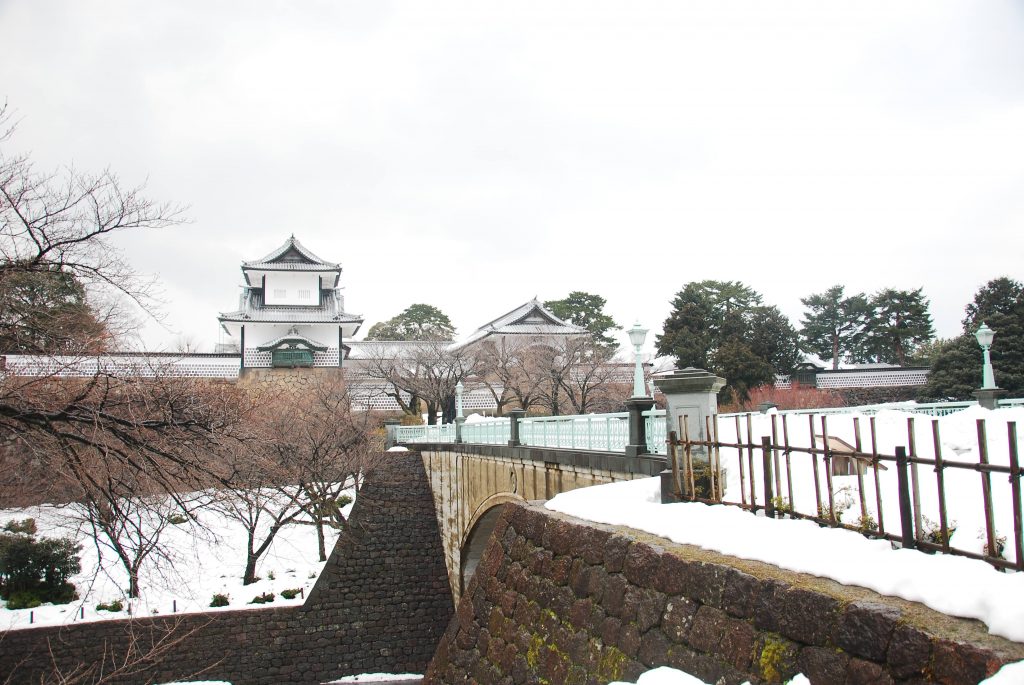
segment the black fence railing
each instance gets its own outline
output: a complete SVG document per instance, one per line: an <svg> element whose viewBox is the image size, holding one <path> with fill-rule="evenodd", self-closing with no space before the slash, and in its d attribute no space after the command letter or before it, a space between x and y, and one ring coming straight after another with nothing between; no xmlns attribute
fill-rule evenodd
<svg viewBox="0 0 1024 685"><path fill-rule="evenodd" d="M1020 449L1015 421L1005 422L1006 443L989 438L986 419L975 419L969 445L963 420L951 440L943 441L939 419L931 420L925 446L918 439L919 425L930 422L906 418L906 433L891 421L877 423L877 417L846 417L840 431L830 432L830 422L839 423L836 416L753 415L705 418L705 440L692 440L687 428L688 417L680 417L678 431L670 431L667 441L675 499L735 505L769 517L810 519L821 525L847 529L927 552L940 552L984 560L997 568L1024 571L1024 519L1022 515Z"/></svg>

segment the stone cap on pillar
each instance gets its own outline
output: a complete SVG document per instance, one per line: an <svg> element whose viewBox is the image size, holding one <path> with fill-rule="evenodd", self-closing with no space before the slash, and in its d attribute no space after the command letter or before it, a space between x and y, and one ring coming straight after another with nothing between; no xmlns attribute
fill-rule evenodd
<svg viewBox="0 0 1024 685"><path fill-rule="evenodd" d="M669 372L654 377L654 385L666 395L674 394L708 392L717 394L727 383L726 379L715 375L705 370L692 367L681 369L674 369Z"/></svg>

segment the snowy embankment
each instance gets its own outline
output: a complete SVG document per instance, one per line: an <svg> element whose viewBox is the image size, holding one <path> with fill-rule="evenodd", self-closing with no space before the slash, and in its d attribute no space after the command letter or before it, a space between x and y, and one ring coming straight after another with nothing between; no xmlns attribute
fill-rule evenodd
<svg viewBox="0 0 1024 685"><path fill-rule="evenodd" d="M822 527L808 520L762 518L738 508L691 503L660 505L660 483L656 477L571 490L548 502L547 509L598 522L640 529L671 540L742 558L758 560L921 603L948 614L981 619L993 634L1024 643L1024 573L1000 572L984 562L961 557L893 549L888 542L868 539L853 531ZM977 444L965 436L976 432L975 419L981 417L989 422L989 456L992 463L1007 463L1006 426L996 427L1008 420L1024 422L1024 410L989 412L976 410L942 418L940 425L943 444L962 461L977 461ZM946 495L951 517L959 519L959 526L977 545L975 526L982 520L980 475L970 471L953 474L946 474ZM798 511L815 511L810 457L794 455L794 497ZM889 411L877 420L881 449L906 436L906 414ZM738 500L738 468L723 454L723 465L728 468L726 500ZM996 500L996 521L1011 522L1009 488L1001 476L1003 495ZM923 468L922 506L927 516L938 498L925 496L933 487L925 485ZM856 488L856 476L841 476L837 481ZM900 520L886 503L886 522ZM896 491L882 482L884 501ZM807 460L804 476L798 476L799 458ZM829 431L842 424L836 417L829 417ZM857 504L846 515L860 516ZM894 468L883 475L894 479ZM760 416L763 431L768 419ZM872 489L866 501L874 502Z"/></svg>
<svg viewBox="0 0 1024 685"><path fill-rule="evenodd" d="M709 685L702 680L682 671L666 667L661 667L649 671L640 676L635 685ZM998 673L983 681L978 685L1020 685L1024 680L1024 661L1004 666ZM788 685L809 685L810 681L801 674L788 681ZM615 682L608 685L634 685L624 682Z"/></svg>
<svg viewBox="0 0 1024 685"><path fill-rule="evenodd" d="M283 527L258 563L256 584L242 585L246 556L246 532L239 523L208 507L196 509L197 521L168 526L161 534L160 545L168 552L168 559L152 558L143 564L140 576L141 597L130 601L126 598L127 574L117 559L107 548L99 549L74 506L46 506L0 510L0 530L7 522L31 518L36 520L37 537L69 537L81 544L81 571L70 579L78 591L79 599L64 605L45 604L33 609L11 610L0 600L0 630L167 614L264 608L302 604L326 563L318 561L317 529L311 525L292 524ZM325 526L326 548L329 554L338 535L336 530ZM124 608L120 611L97 610L97 604L120 600ZM216 608L209 607L214 594L226 595L229 605ZM273 604L250 604L252 598L273 592ZM287 590L302 590L294 599L285 599L281 593ZM347 517L352 508L350 503L341 511ZM346 491L353 498L354 491Z"/></svg>

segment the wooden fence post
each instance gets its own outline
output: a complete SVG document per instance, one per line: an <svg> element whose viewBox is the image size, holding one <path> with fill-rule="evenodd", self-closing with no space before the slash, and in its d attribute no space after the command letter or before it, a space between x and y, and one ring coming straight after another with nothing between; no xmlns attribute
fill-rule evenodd
<svg viewBox="0 0 1024 685"><path fill-rule="evenodd" d="M763 479L764 483L765 509L765 516L771 518L775 518L775 510L773 490L772 460L771 439L767 436L762 436L761 444L762 448Z"/></svg>
<svg viewBox="0 0 1024 685"><path fill-rule="evenodd" d="M916 540L914 536L913 518L906 448L902 446L896 446L895 453L897 467L902 543L904 548L911 549L916 549Z"/></svg>

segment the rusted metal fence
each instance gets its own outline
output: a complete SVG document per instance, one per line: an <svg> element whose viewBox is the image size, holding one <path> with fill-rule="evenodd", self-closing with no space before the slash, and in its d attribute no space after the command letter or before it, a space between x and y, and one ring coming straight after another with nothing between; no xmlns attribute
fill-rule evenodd
<svg viewBox="0 0 1024 685"><path fill-rule="evenodd" d="M847 416L841 431L847 440L829 431L837 416L747 415L705 417L704 440L694 439L687 430L688 417L680 417L678 431L670 431L666 440L676 499L735 505L771 517L810 519L821 525L848 529L924 551L950 553L983 560L998 568L1024 571L1024 542L1021 492L1022 480L1016 422L1006 422L1006 452L1002 452L1001 437L989 436L985 419L976 419L970 447L964 444L963 423L952 447L943 442L938 419L906 418L906 433L890 419L885 425L884 441L876 417ZM929 439L922 445L917 432L925 428ZM972 521L979 535L969 538ZM990 459L996 446L997 460Z"/></svg>

